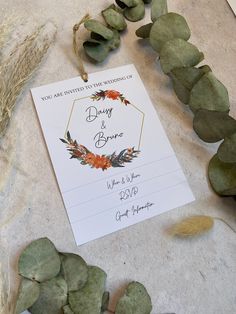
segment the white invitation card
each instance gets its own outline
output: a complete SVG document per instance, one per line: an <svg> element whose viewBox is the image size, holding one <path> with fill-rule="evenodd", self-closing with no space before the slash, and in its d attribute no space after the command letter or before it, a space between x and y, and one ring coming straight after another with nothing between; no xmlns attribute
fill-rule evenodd
<svg viewBox="0 0 236 314"><path fill-rule="evenodd" d="M77 244L80 245L142 221L193 201L194 197L191 191L175 155L138 73L133 65L128 65L88 75L90 80L86 83L79 77L32 89L32 94L39 119L55 173Z"/></svg>
<svg viewBox="0 0 236 314"><path fill-rule="evenodd" d="M236 15L236 0L227 0L231 8L235 15Z"/></svg>

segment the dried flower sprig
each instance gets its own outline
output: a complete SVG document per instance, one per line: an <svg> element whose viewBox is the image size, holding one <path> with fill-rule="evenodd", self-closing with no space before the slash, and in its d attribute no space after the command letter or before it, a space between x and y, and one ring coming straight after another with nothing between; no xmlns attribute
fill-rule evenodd
<svg viewBox="0 0 236 314"><path fill-rule="evenodd" d="M41 26L32 34L26 37L24 41L11 53L9 58L0 65L0 137L4 135L11 116L12 111L16 103L17 98L21 93L25 85L30 79L42 60L48 49L55 37L56 29L53 23L48 23Z"/></svg>
<svg viewBox="0 0 236 314"><path fill-rule="evenodd" d="M236 232L224 219L217 217L213 217L201 215L199 216L194 216L188 217L184 219L178 223L174 224L170 229L170 234L180 237L190 237L200 235L209 231L213 228L214 224L214 220L218 220L221 221L229 227L234 233Z"/></svg>

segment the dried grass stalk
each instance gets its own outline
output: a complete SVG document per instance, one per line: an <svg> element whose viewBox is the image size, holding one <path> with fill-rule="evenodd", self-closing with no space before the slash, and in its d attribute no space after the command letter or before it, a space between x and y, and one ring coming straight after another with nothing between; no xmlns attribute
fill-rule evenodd
<svg viewBox="0 0 236 314"><path fill-rule="evenodd" d="M185 219L178 223L173 226L170 231L172 235L178 236L181 237L186 237L199 235L211 230L214 224L214 220L212 217L206 216L194 216L186 218Z"/></svg>
<svg viewBox="0 0 236 314"><path fill-rule="evenodd" d="M4 63L0 65L0 137L4 135L17 99L24 87L38 67L43 57L46 53L55 36L56 30L55 26L51 23L48 23L38 28L32 35L26 37L22 43L16 47L9 57Z"/></svg>

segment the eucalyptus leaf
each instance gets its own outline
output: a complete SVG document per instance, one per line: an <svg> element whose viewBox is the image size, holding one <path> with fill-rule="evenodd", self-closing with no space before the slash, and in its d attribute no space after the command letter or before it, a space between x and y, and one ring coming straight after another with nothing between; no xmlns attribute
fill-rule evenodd
<svg viewBox="0 0 236 314"><path fill-rule="evenodd" d="M110 293L107 291L105 291L102 297L102 301L101 312L104 312L108 310L109 301L110 297Z"/></svg>
<svg viewBox="0 0 236 314"><path fill-rule="evenodd" d="M29 279L34 280L41 282L48 280L54 277L59 273L60 269L60 258L58 253L53 243L49 239L45 238L41 238L32 242L25 248L20 257L18 263L19 273L23 276Z"/></svg>
<svg viewBox="0 0 236 314"><path fill-rule="evenodd" d="M229 137L226 137L223 143L220 145L218 150L217 153L218 158L223 162L230 163L236 163L236 133L235 133Z"/></svg>
<svg viewBox="0 0 236 314"><path fill-rule="evenodd" d="M190 96L190 92L193 87L197 82L203 75L211 70L209 66L205 65L205 66L199 68L193 67L184 67L173 69L170 73L170 77L172 78L173 84L174 89L177 96L183 103L188 104Z"/></svg>
<svg viewBox="0 0 236 314"><path fill-rule="evenodd" d="M152 309L152 305L150 297L146 289L141 283L137 282L131 282L128 286L123 297L121 297L116 306L115 313L116 314L150 314L150 313Z"/></svg>
<svg viewBox="0 0 236 314"><path fill-rule="evenodd" d="M195 112L196 110L203 109L218 111L227 112L229 111L229 99L228 92L224 85L214 76L212 72L209 72L204 75L196 84L193 88L190 94L190 99L189 104L192 111Z"/></svg>
<svg viewBox="0 0 236 314"><path fill-rule="evenodd" d="M114 4L112 4L108 6L107 9L112 9L119 13L123 14L123 10L119 7Z"/></svg>
<svg viewBox="0 0 236 314"><path fill-rule="evenodd" d="M149 38L151 28L152 28L153 23L149 23L149 24L144 25L140 27L140 28L135 31L137 32L135 32L137 37L144 38Z"/></svg>
<svg viewBox="0 0 236 314"><path fill-rule="evenodd" d="M113 28L119 31L121 31L127 28L127 24L124 18L124 16L115 10L111 8L105 9L107 10L102 11L103 16L107 24Z"/></svg>
<svg viewBox="0 0 236 314"><path fill-rule="evenodd" d="M122 9L126 8L127 6L125 3L120 0L115 0L116 4ZM133 0L133 2L134 2L134 1Z"/></svg>
<svg viewBox="0 0 236 314"><path fill-rule="evenodd" d="M93 19L88 19L90 20L86 20L84 24L85 28L90 31L98 34L103 37L103 38L107 40L111 40L113 37L114 36L112 30L107 27L98 21Z"/></svg>
<svg viewBox="0 0 236 314"><path fill-rule="evenodd" d="M199 52L199 51L196 46L193 45L180 38L176 38L166 42L161 50L160 55L160 61L163 72L167 74L171 72L173 69L183 67L189 67L197 65L199 62L203 60L203 54Z"/></svg>
<svg viewBox="0 0 236 314"><path fill-rule="evenodd" d="M154 50L158 52L160 52L164 44L168 41L175 38L179 38L183 39L187 41L190 37L191 33L186 21L184 17L178 14L174 13L167 13L167 14L160 16L154 23L151 29L150 34L150 43Z"/></svg>
<svg viewBox="0 0 236 314"><path fill-rule="evenodd" d="M19 289L18 298L17 300L15 313L18 314L19 314L26 310L33 305L38 298L39 296L40 290L39 285L37 282L33 281L30 280L23 277L22 277Z"/></svg>
<svg viewBox="0 0 236 314"><path fill-rule="evenodd" d="M154 23L161 15L168 13L168 9L167 0L152 0L151 9L151 19Z"/></svg>
<svg viewBox="0 0 236 314"><path fill-rule="evenodd" d="M145 15L145 8L144 4L142 0L139 0L137 5L134 7L128 8L130 7L125 8L124 11L124 16L130 21L135 22L141 20Z"/></svg>
<svg viewBox="0 0 236 314"><path fill-rule="evenodd" d="M63 308L63 313L66 314L74 314L74 313L71 309L69 305L65 305Z"/></svg>
<svg viewBox="0 0 236 314"><path fill-rule="evenodd" d="M120 35L118 31L114 29L113 30L113 34L114 34L112 39L108 41L106 41L105 45L107 45L107 47L111 50L117 49L120 45Z"/></svg>
<svg viewBox="0 0 236 314"><path fill-rule="evenodd" d="M71 308L73 312L81 314L100 314L102 306L102 300L105 288L106 277L106 273L98 267L92 266L88 266L88 278L87 282L83 288L77 291L69 292L69 303Z"/></svg>
<svg viewBox="0 0 236 314"><path fill-rule="evenodd" d="M62 313L62 309L67 303L67 285L65 280L60 276L59 276L47 281L46 281L40 284L40 294L38 299L37 300L30 309L29 309L32 314L60 314Z"/></svg>
<svg viewBox="0 0 236 314"><path fill-rule="evenodd" d="M137 6L137 4L141 1L139 0L116 0L116 3L123 9L128 7L131 8Z"/></svg>
<svg viewBox="0 0 236 314"><path fill-rule="evenodd" d="M236 163L225 163L221 161L220 160L216 154L211 160L209 164L208 173L210 182L215 192L220 195L225 196L235 196L236 194Z"/></svg>
<svg viewBox="0 0 236 314"><path fill-rule="evenodd" d="M100 42L95 40L89 40L85 42L84 42L83 46L86 54L92 59L97 62L103 62L107 57L109 53L110 49L104 42Z"/></svg>
<svg viewBox="0 0 236 314"><path fill-rule="evenodd" d="M78 255L70 253L61 253L61 271L63 276L67 283L68 287L68 291L72 291L81 289L85 284L88 278L88 268L86 262Z"/></svg>
<svg viewBox="0 0 236 314"><path fill-rule="evenodd" d="M231 135L236 132L236 120L229 116L227 112L221 112L208 110L204 109L201 109L196 112L193 122L193 127L198 136L204 141L210 143L218 142L226 137Z"/></svg>

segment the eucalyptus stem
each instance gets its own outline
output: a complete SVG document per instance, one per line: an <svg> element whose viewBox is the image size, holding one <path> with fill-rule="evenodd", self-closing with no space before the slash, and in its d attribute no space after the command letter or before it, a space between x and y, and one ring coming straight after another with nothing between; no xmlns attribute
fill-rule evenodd
<svg viewBox="0 0 236 314"><path fill-rule="evenodd" d="M85 70L82 59L79 53L77 38L77 33L80 27L86 20L90 19L90 15L88 14L86 14L81 20L80 22L74 25L73 30L73 48L75 53L77 57L78 62L78 66L81 77L85 83L86 82L88 81L88 75L86 71Z"/></svg>
<svg viewBox="0 0 236 314"><path fill-rule="evenodd" d="M219 217L212 217L216 220L218 220L222 222L226 225L235 233L236 233L236 230L227 222L223 219Z"/></svg>

